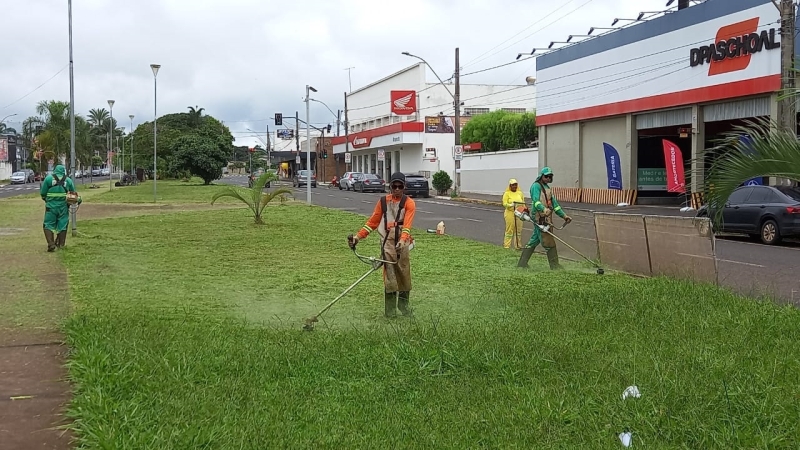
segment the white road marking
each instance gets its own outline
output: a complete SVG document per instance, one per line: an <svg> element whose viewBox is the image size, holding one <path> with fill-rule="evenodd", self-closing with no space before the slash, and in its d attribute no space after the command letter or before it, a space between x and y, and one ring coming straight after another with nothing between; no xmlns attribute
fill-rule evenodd
<svg viewBox="0 0 800 450"><path fill-rule="evenodd" d="M728 263L739 264L748 266L761 268L765 268L765 266L757 264L738 261L717 258L717 262L724 262ZM679 255L695 258L708 259L712 259L712 256L703 255L699 255L684 253L675 253Z"/></svg>
<svg viewBox="0 0 800 450"><path fill-rule="evenodd" d="M458 217L460 218L456 218L456 220L466 220L476 222L484 222L481 220L468 218L464 218Z"/></svg>

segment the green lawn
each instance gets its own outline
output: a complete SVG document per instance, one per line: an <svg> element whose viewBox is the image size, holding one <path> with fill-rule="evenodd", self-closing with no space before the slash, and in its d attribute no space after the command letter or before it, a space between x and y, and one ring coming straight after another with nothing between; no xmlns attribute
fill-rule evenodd
<svg viewBox="0 0 800 450"><path fill-rule="evenodd" d="M253 226L246 210L224 210L84 221L80 228L92 239L73 239L59 255L68 269L74 312L66 327L72 351L69 365L76 392L69 411L84 447L126 449L343 448L621 448L617 434L628 428L634 433L633 448L798 448L800 432L800 311L740 298L711 287L661 279L636 279L614 274L597 277L592 269L571 264L565 272L549 272L543 256L534 257L532 272L514 268L518 254L486 244L416 231L417 245L412 254L414 319L384 320L381 275L374 274L324 315L315 332L301 332L302 323L369 269L346 248L346 235L359 229L364 217L297 204L267 207L264 227ZM146 185L99 195L98 200L148 201ZM184 202L208 187L175 187L167 191ZM643 397L621 401L622 390L636 383ZM359 245L360 253L377 255L375 235Z"/></svg>
<svg viewBox="0 0 800 450"><path fill-rule="evenodd" d="M209 185L204 185L202 179L196 177L186 182L171 180L159 180L156 184L156 197L158 201L181 202L210 202L211 197L217 192L225 187L219 180ZM153 181L146 181L134 186L115 187L109 192L108 187L108 181L104 183L94 183L106 189L97 199L98 202L118 203L152 203L154 196ZM76 186L79 191L88 190L88 184L83 189L81 185ZM227 198L219 201L229 201Z"/></svg>

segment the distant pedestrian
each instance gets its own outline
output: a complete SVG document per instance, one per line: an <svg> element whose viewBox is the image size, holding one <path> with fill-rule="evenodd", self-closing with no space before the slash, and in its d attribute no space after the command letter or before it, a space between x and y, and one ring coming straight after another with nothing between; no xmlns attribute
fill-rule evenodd
<svg viewBox="0 0 800 450"><path fill-rule="evenodd" d="M524 193L519 189L517 180L513 178L509 180L509 184L503 195L502 202L504 209L505 230L504 239L504 248L510 249L513 241L517 250L523 247L521 242L522 220L516 217L514 213L516 208L524 208Z"/></svg>

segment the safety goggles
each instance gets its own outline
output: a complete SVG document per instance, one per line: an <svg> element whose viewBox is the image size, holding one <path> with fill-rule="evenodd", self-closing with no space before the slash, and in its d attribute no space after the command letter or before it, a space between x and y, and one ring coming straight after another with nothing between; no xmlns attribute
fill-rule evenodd
<svg viewBox="0 0 800 450"><path fill-rule="evenodd" d="M404 189L404 185L402 184L392 184L391 187L392 190L402 190Z"/></svg>

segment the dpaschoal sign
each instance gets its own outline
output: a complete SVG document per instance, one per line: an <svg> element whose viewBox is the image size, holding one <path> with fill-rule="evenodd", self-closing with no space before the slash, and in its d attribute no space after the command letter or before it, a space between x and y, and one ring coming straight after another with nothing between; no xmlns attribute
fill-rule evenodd
<svg viewBox="0 0 800 450"><path fill-rule="evenodd" d="M710 64L709 75L721 74L745 69L749 64L752 55L761 52L780 48L781 43L776 41L776 29L763 30L757 33L759 18L754 18L726 26L719 29L714 43L696 48L690 50L690 67L706 64Z"/></svg>

